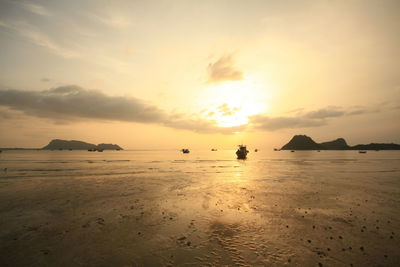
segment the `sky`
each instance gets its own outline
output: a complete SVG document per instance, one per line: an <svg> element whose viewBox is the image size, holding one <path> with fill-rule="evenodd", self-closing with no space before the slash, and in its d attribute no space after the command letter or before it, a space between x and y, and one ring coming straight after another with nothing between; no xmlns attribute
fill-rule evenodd
<svg viewBox="0 0 400 267"><path fill-rule="evenodd" d="M381 0L315 1L287 0L238 1L234 0L106 1L34 1L0 0L0 147L43 147L52 139L80 140L92 143L116 143L127 149L173 149L185 147L196 149L225 148L235 149L237 144L243 143L253 148L269 149L283 146L294 134L307 134L319 143L342 137L351 145L375 142L400 142L400 1Z"/></svg>

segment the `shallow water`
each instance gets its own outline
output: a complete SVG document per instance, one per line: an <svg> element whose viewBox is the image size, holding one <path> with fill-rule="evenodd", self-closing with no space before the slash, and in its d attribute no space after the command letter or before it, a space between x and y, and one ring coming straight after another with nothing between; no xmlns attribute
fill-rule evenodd
<svg viewBox="0 0 400 267"><path fill-rule="evenodd" d="M360 154L356 151L281 151L277 152L269 151L250 152L248 161L235 160L235 150L193 151L189 154L183 154L178 151L106 151L102 152L72 151L4 151L0 155L0 262L2 266L80 266L295 266L395 266L400 260L400 151L370 151L366 154Z"/></svg>

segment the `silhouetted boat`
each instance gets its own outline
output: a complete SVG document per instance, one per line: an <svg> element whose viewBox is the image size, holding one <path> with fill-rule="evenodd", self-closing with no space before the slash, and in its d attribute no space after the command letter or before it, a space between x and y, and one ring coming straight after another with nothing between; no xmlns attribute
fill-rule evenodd
<svg viewBox="0 0 400 267"><path fill-rule="evenodd" d="M98 152L103 152L103 149L97 149Z"/></svg>
<svg viewBox="0 0 400 267"><path fill-rule="evenodd" d="M181 149L182 153L187 154L185 153L190 153L190 150L188 149L182 149L182 151Z"/></svg>
<svg viewBox="0 0 400 267"><path fill-rule="evenodd" d="M316 151L319 152L320 152L320 150Z"/></svg>
<svg viewBox="0 0 400 267"><path fill-rule="evenodd" d="M274 151L279 151L279 149L275 148L274 147Z"/></svg>
<svg viewBox="0 0 400 267"><path fill-rule="evenodd" d="M212 151L216 151L218 150L214 148L212 149L210 150Z"/></svg>
<svg viewBox="0 0 400 267"><path fill-rule="evenodd" d="M367 151L359 151L359 153L367 153Z"/></svg>
<svg viewBox="0 0 400 267"><path fill-rule="evenodd" d="M249 152L246 147L247 146L241 145L239 145L239 149L236 151L237 159L246 159L247 157L247 155Z"/></svg>
<svg viewBox="0 0 400 267"><path fill-rule="evenodd" d="M95 152L97 150L95 149L88 149L89 152Z"/></svg>
<svg viewBox="0 0 400 267"><path fill-rule="evenodd" d="M255 149L254 152L258 152L258 149Z"/></svg>
<svg viewBox="0 0 400 267"><path fill-rule="evenodd" d="M291 150L291 152L296 152L293 150Z"/></svg>

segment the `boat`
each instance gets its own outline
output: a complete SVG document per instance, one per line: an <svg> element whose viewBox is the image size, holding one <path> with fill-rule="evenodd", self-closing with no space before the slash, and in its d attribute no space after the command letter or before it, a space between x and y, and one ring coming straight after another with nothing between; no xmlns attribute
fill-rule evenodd
<svg viewBox="0 0 400 267"><path fill-rule="evenodd" d="M236 151L237 159L246 159L249 152L246 147L247 146L242 145L238 145L239 149Z"/></svg>
<svg viewBox="0 0 400 267"><path fill-rule="evenodd" d="M98 152L103 152L103 149L97 149Z"/></svg>
<svg viewBox="0 0 400 267"><path fill-rule="evenodd" d="M359 151L359 153L367 153L367 151Z"/></svg>
<svg viewBox="0 0 400 267"><path fill-rule="evenodd" d="M89 152L95 152L97 150L95 149L88 149Z"/></svg>
<svg viewBox="0 0 400 267"><path fill-rule="evenodd" d="M274 151L279 151L279 149L275 148L274 147Z"/></svg>
<svg viewBox="0 0 400 267"><path fill-rule="evenodd" d="M293 150L291 150L291 152L296 152Z"/></svg>
<svg viewBox="0 0 400 267"><path fill-rule="evenodd" d="M182 153L186 154L191 152L190 151L189 149L182 149L182 151L181 149Z"/></svg>
<svg viewBox="0 0 400 267"><path fill-rule="evenodd" d="M212 149L210 150L212 151L216 151L218 150L214 148Z"/></svg>
<svg viewBox="0 0 400 267"><path fill-rule="evenodd" d="M258 152L258 149L255 149L254 152Z"/></svg>

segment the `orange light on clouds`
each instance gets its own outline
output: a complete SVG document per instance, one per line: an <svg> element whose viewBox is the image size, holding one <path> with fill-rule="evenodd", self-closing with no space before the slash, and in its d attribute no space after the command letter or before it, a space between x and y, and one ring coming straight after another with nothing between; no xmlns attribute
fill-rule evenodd
<svg viewBox="0 0 400 267"><path fill-rule="evenodd" d="M205 119L216 121L218 126L223 127L229 127L245 125L249 122L248 118L253 115L267 112L269 108L269 101L271 98L273 89L271 85L261 77L256 75L250 76L250 75L239 81L229 81L213 84L209 84L204 90L204 94L201 98L205 109L206 108L210 111Z"/></svg>

